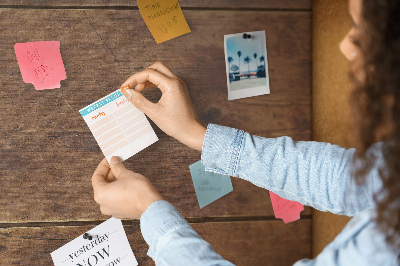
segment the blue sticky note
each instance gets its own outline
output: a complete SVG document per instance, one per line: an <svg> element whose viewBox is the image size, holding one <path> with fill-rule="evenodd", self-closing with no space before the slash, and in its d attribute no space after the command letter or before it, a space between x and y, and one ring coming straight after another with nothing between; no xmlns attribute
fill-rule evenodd
<svg viewBox="0 0 400 266"><path fill-rule="evenodd" d="M199 161L189 166L192 178L193 183L200 208L202 208L207 205L229 193L234 190L231 181L230 176L227 176L219 174L208 172L205 171L205 167L201 163L201 161Z"/></svg>

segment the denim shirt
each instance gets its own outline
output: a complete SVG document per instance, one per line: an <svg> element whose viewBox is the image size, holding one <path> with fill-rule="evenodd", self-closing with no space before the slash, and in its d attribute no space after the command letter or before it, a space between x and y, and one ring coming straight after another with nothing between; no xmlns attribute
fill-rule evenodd
<svg viewBox="0 0 400 266"><path fill-rule="evenodd" d="M350 216L354 216L339 235L313 260L305 259L296 262L294 266L367 265L398 265L397 258L399 252L391 248L385 241L385 236L380 233L374 220L375 212L374 194L380 190L382 186L378 173L378 166L383 163L378 153L375 168L370 172L363 186L357 185L351 176L354 149L346 149L326 143L294 141L290 137L270 138L257 137L236 129L209 124L204 140L201 160L207 171L213 172L240 178L271 191L288 200L296 201L319 210ZM140 222L142 234L149 247L148 255L155 260L156 265L233 265L215 252L211 245L202 239L172 205L165 201L156 201L142 214ZM379 144L374 148L379 151Z"/></svg>

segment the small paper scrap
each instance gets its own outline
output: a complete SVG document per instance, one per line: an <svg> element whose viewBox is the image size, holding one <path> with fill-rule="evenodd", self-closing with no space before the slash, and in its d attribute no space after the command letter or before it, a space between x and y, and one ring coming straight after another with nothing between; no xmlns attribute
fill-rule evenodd
<svg viewBox="0 0 400 266"><path fill-rule="evenodd" d="M38 42L16 43L14 47L16 56L18 61L23 80L26 83L32 83L36 90L52 89L61 87L60 81L67 78L63 62L60 51L60 41L40 41Z"/></svg>
<svg viewBox="0 0 400 266"><path fill-rule="evenodd" d="M200 208L202 208L207 205L213 202L229 193L233 191L233 187L231 181L230 176L227 176L215 173L205 171L205 167L201 163L201 161L199 161L189 166L192 178L193 183L198 201Z"/></svg>
<svg viewBox="0 0 400 266"><path fill-rule="evenodd" d="M125 233L121 220L113 218L111 218L87 232L92 238L92 240L83 238L83 234L51 253L52 258L55 266L75 266L79 265L83 266L92 265L115 265L136 266L138 263L133 253Z"/></svg>
<svg viewBox="0 0 400 266"><path fill-rule="evenodd" d="M158 0L154 1L144 0L137 0L137 2L140 13L153 36L157 44L161 43L174 38L185 34L191 32L191 31L185 19L178 1L176 0Z"/></svg>
<svg viewBox="0 0 400 266"><path fill-rule="evenodd" d="M117 90L112 93L104 97L90 105L80 110L80 113L84 119L96 140L108 162L112 156L117 156L124 161L145 148L156 142L158 138L153 130L144 113L138 109L122 94L120 90Z"/></svg>
<svg viewBox="0 0 400 266"><path fill-rule="evenodd" d="M297 220L300 219L300 213L304 210L304 206L300 203L294 201L290 201L283 198L270 191L269 192L274 212L276 218L278 218L282 219L285 223L289 223Z"/></svg>

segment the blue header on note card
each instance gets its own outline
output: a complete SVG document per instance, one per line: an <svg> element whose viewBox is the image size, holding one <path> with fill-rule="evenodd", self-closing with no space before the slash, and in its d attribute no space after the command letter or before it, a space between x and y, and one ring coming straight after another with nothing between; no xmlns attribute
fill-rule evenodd
<svg viewBox="0 0 400 266"><path fill-rule="evenodd" d="M92 112L109 103L122 96L124 95L118 90L111 94L98 101L83 109L80 112L82 116L85 116Z"/></svg>

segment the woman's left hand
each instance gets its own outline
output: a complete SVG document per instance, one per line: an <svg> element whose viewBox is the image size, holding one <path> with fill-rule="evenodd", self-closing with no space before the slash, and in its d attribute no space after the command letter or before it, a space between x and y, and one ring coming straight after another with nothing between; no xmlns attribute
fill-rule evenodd
<svg viewBox="0 0 400 266"><path fill-rule="evenodd" d="M153 202L164 199L160 193L154 188L149 179L144 176L129 170L125 168L118 157L112 157L109 165L106 159L105 159L99 164L92 177L92 184L94 192L94 200L100 205L100 209L103 214L112 216L120 219L124 218L139 219L144 212Z"/></svg>

